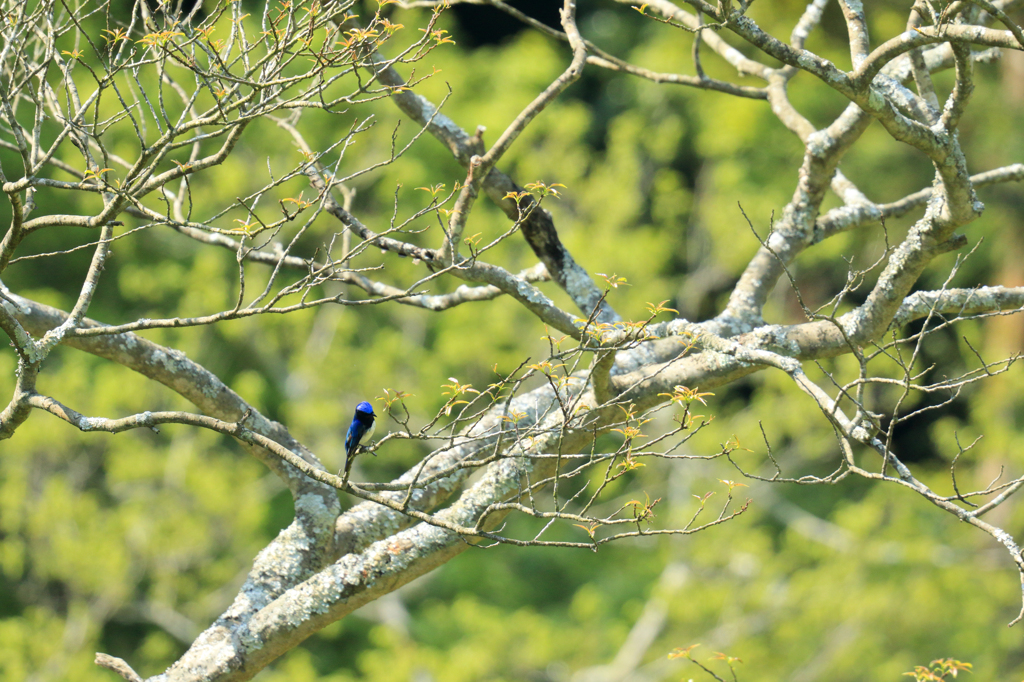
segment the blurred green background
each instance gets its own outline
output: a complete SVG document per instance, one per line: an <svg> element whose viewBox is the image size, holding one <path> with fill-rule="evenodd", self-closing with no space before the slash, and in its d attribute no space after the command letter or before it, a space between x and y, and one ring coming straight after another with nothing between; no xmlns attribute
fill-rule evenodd
<svg viewBox="0 0 1024 682"><path fill-rule="evenodd" d="M257 677L260 681L699 680L704 673L666 653L696 643L699 661L720 650L744 660L737 670L743 681L888 680L940 656L971 661L978 680L1018 680L1024 675L1020 628L1006 628L1021 606L1016 570L1000 545L903 489L850 480L833 487L767 485L748 480L736 493L753 504L740 519L695 536L638 540L589 551L501 546L472 552L321 632ZM227 438L184 426L117 434L82 434L44 414L35 414L0 451L0 679L109 681L113 675L92 665L96 650L123 657L145 676L162 671L229 603L258 550L292 519L291 497L278 480ZM691 321L715 314L758 244L736 206L738 201L763 236L792 194L802 149L765 103L638 80L592 68L530 126L500 165L519 182L562 182L562 199L548 200L565 244L586 269L628 279L608 299L625 318L646 319L645 303L666 300ZM145 332L144 337L186 352L305 443L332 469L342 465L343 430L357 401L382 396L384 388L408 391L415 422L438 410L448 376L481 385L525 360L546 357L545 328L509 298L435 313L403 306L330 307L196 328ZM491 10L456 6L439 23L457 42L433 51L417 69L441 71L416 89L436 102L452 91L443 111L468 131L485 124L489 141L568 63L568 49ZM112 324L144 317L204 314L232 307L238 290L234 253L200 245L164 228L153 228L116 243L90 316ZM1004 376L967 387L951 404L909 420L897 430L895 450L940 492L950 492L949 469L957 445L985 436L957 468L960 490L982 488L1004 468L1008 478L1024 473L1024 382L1017 366ZM733 436L747 449L736 460L749 471L768 472L760 421L787 476L828 473L839 463L835 438L816 409L783 375L762 372L716 392L705 409L716 421L686 446L692 454L711 454ZM120 367L63 347L46 364L38 389L89 415L121 416L144 410L190 409L181 397ZM974 173L1024 159L1024 66L1015 54L977 69L978 88L960 132ZM966 232L975 249L951 285L1024 284L1024 202L1019 184L979 190L988 209ZM430 201L418 187L461 181L465 174L436 141L423 137L400 161L355 180L354 213L375 230L387 225L398 189L399 213L407 216ZM615 54L651 69L691 73L690 37L608 1L581 9L582 34ZM192 187L198 213L211 212L302 161L293 142L268 122L249 129L232 158ZM890 202L931 183L931 165L874 125L850 153L841 168L873 201ZM699 496L741 476L726 460L678 464L650 461L616 495L661 497L658 525L686 523ZM968 323L929 337L919 366L932 377L953 376L978 363L964 337L990 362L1024 348L1024 322L1019 316ZM792 270L809 306L826 302L845 281L844 257L865 268L883 251L883 230L875 225L811 248ZM307 114L302 128L315 149L345 134L355 117L375 116L374 126L347 151L341 167L350 172L386 157L400 114L383 100L331 119ZM73 304L91 252L14 263L3 278L15 292L66 309ZM367 480L387 480L420 459L427 445L397 441L358 465ZM841 98L803 76L790 88L794 104L819 126L842 110ZM833 3L807 46L849 69L841 13ZM788 1L755 4L750 15L776 35L787 36L803 5ZM17 255L69 248L95 238L89 233L50 229L31 235ZM902 31L909 3L867 2L875 36ZM466 231L489 239L508 228L503 214L480 200ZM517 236L487 258L514 271L534 264L533 255ZM791 289L780 286L765 313L771 323L804 319ZM1024 511L1012 500L991 514L992 522L1019 533ZM388 281L411 282L425 273L412 262L386 259ZM50 193L45 211L94 210L80 197ZM0 394L12 391L16 354L0 352ZM302 245L310 253L339 227L323 217ZM949 255L928 271L920 287L941 286L956 256ZM391 20L414 32L427 15L389 8ZM847 378L856 368L841 358L821 366ZM704 57L709 75L734 78L713 56ZM890 241L903 236L912 217L887 224ZM268 273L251 266L246 279L254 292ZM280 188L281 197L311 191L297 180ZM10 179L18 157L4 150L0 159ZM373 266L381 256L367 251L352 266ZM569 310L569 301L550 284L543 290ZM437 227L410 239L435 244ZM904 413L926 405L916 396L902 407ZM398 129L400 142L414 134L407 121ZM440 280L433 291L449 291L457 284Z"/></svg>

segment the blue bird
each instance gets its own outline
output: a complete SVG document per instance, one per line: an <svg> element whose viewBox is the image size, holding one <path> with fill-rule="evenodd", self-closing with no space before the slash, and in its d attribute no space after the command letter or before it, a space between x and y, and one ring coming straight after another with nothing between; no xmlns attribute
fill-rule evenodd
<svg viewBox="0 0 1024 682"><path fill-rule="evenodd" d="M356 407L354 416L346 436L345 445L347 457L346 461L349 466L359 448L370 441L375 428L375 415L371 403L363 401L359 403Z"/></svg>

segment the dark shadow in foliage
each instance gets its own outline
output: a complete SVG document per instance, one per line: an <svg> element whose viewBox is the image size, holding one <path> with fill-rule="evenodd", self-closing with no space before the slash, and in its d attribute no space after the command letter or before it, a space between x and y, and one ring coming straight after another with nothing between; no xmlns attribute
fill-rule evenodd
<svg viewBox="0 0 1024 682"><path fill-rule="evenodd" d="M472 48L488 45L497 45L516 35L529 27L512 16L494 7L466 4L455 4L451 10L458 23L458 42L465 47ZM561 30L559 15L561 3L550 0L511 0L508 4L554 29Z"/></svg>
<svg viewBox="0 0 1024 682"><path fill-rule="evenodd" d="M954 417L964 424L968 423L968 400L964 400L963 392L970 392L971 386L963 388L960 399L949 401L953 394L946 391L922 394L916 401L911 395L898 415L901 419L913 413L918 413L897 424L893 432L892 449L904 463L926 463L934 465L944 464L931 433L931 425L948 416ZM960 354L956 330L947 328L932 333L922 345L916 370L932 367L919 381L923 385L962 375L969 363ZM919 333L923 327L924 320L909 324L907 332L908 336ZM892 418L888 418L882 421L882 430L887 431ZM934 408L922 412L926 407L939 406Z"/></svg>

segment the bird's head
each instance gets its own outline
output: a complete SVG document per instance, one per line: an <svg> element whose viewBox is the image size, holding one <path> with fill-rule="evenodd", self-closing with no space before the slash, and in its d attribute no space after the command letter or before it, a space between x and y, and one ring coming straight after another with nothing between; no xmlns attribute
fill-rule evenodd
<svg viewBox="0 0 1024 682"><path fill-rule="evenodd" d="M364 401L359 403L356 408L356 411L373 416L376 416L373 410L372 405L368 402Z"/></svg>

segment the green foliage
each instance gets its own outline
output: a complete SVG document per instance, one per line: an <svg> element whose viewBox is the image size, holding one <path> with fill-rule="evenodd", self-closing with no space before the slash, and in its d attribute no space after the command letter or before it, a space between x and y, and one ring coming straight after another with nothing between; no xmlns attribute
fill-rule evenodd
<svg viewBox="0 0 1024 682"><path fill-rule="evenodd" d="M953 677L970 666L940 656L957 656L1001 677L1024 674L1017 631L1002 626L1016 615L1019 592L1011 565L990 539L925 506L913 495L850 481L835 487L781 487L752 481L734 494L754 501L742 519L687 538L637 540L594 553L547 549L476 548L392 598L321 632L256 678L264 681L567 680L575 670L610 664L649 603L663 610L663 622L640 658L653 679L678 679L679 667L664 658L679 642L699 641L743 656L743 681L791 679L895 679L919 660L938 659L907 674L920 681ZM110 435L81 433L40 413L21 428L0 455L0 678L86 681L111 679L90 663L95 650L128 657L147 675L161 671L229 603L254 554L290 520L290 501L278 481L228 439L184 427ZM692 317L721 303L714 288L700 301L688 300L687 276L708 266L734 279L758 244L735 205L740 202L762 236L793 190L801 149L763 103L596 74L558 100L531 125L500 165L523 184L537 182L567 244L587 269L604 271L612 305L629 319L644 320L668 304ZM547 359L546 333L520 305L502 298L437 314L401 306L336 307L189 329L146 331L147 338L179 348L294 433L335 470L343 464L343 429L356 402L397 390L417 420L454 398L449 378L481 388L523 362ZM750 449L732 457L744 471L771 476L760 423L787 475L824 474L836 468L836 440L810 400L793 399L791 382L780 373L761 373L713 395L685 386L677 402L716 416L716 424L687 446L690 454L712 454L733 437ZM231 308L238 293L235 254L202 250L157 227L115 245L92 316L109 322ZM440 72L416 89L437 102L450 95L443 111L468 129L486 124L488 141L568 63L563 46L531 32L471 53L459 46L458 28L444 18L440 26L456 37L427 60ZM1024 466L1023 402L1019 372L1012 380L966 387L956 405L916 432L935 445L927 481L950 494L949 465L959 448L983 434L984 459L966 453L957 472L960 489L982 489L1004 466L1016 475ZM139 409L184 408L181 397L126 370L64 348L56 353L39 381L82 413L121 416ZM393 208L406 217L448 194L415 189L464 181L464 173L439 144L424 138L400 162L354 180L355 212L386 226ZM656 510L666 523L686 523L702 496L742 476L726 461L682 465L653 462L628 472L629 484L613 490L622 500L664 498ZM300 158L291 139L266 121L249 130L239 152L192 190L196 204L221 204ZM882 131L870 131L843 167L873 199L892 200L930 183L930 170L911 154L893 149ZM1005 120L1000 126L967 123L964 133L986 169L1021 157L1024 115L999 92L999 67L979 67L977 121ZM793 273L812 306L822 304L841 252L869 264L881 253L881 229L815 246ZM68 308L89 260L85 250L68 271L53 273L32 259L13 265L5 283L42 302ZM351 146L344 162L357 169L386 158L400 115L387 100L366 104L375 126ZM1004 234L973 253L953 285L972 285L1019 266L1024 242ZM674 33L641 29L627 56L631 61L672 71L688 60L688 49ZM1022 347L1021 322L997 318L962 327L960 332L987 358ZM359 476L384 481L423 457L426 445L397 441L378 457L358 460ZM1020 201L995 188L981 191L989 210L970 235L972 244L1002 222L1021 220ZM963 337L929 340L934 372L953 371L972 355ZM488 241L509 227L504 214L480 200L467 233ZM93 234L44 232L25 242L28 251L43 252L88 243ZM813 84L793 97L816 121L835 114L838 105ZM356 113L310 129L309 144L323 147L347 132ZM513 272L535 262L528 246L509 240L495 260ZM803 319L788 288L780 285L767 312L778 320ZM324 215L303 245L315 250L339 228ZM388 272L408 284L423 275L419 265L392 260ZM10 394L16 358L0 352L0 393ZM1020 528L1022 510L1009 504L997 510L1003 524ZM268 204L301 195L301 181L278 187ZM849 359L823 362L840 377L852 378L857 368ZM417 225L424 243L438 236L439 224L427 215ZM769 14L804 3L754 4L768 30ZM395 10L391 21L415 27L420 14ZM820 36L808 46L840 62ZM400 145L416 134L405 122L397 130ZM907 221L891 222L890 242L901 236ZM569 309L565 296L549 286L544 291ZM880 11L879 31L897 14ZM240 208L225 220L248 220ZM453 286L439 279L431 294ZM16 161L3 149L0 164Z"/></svg>

